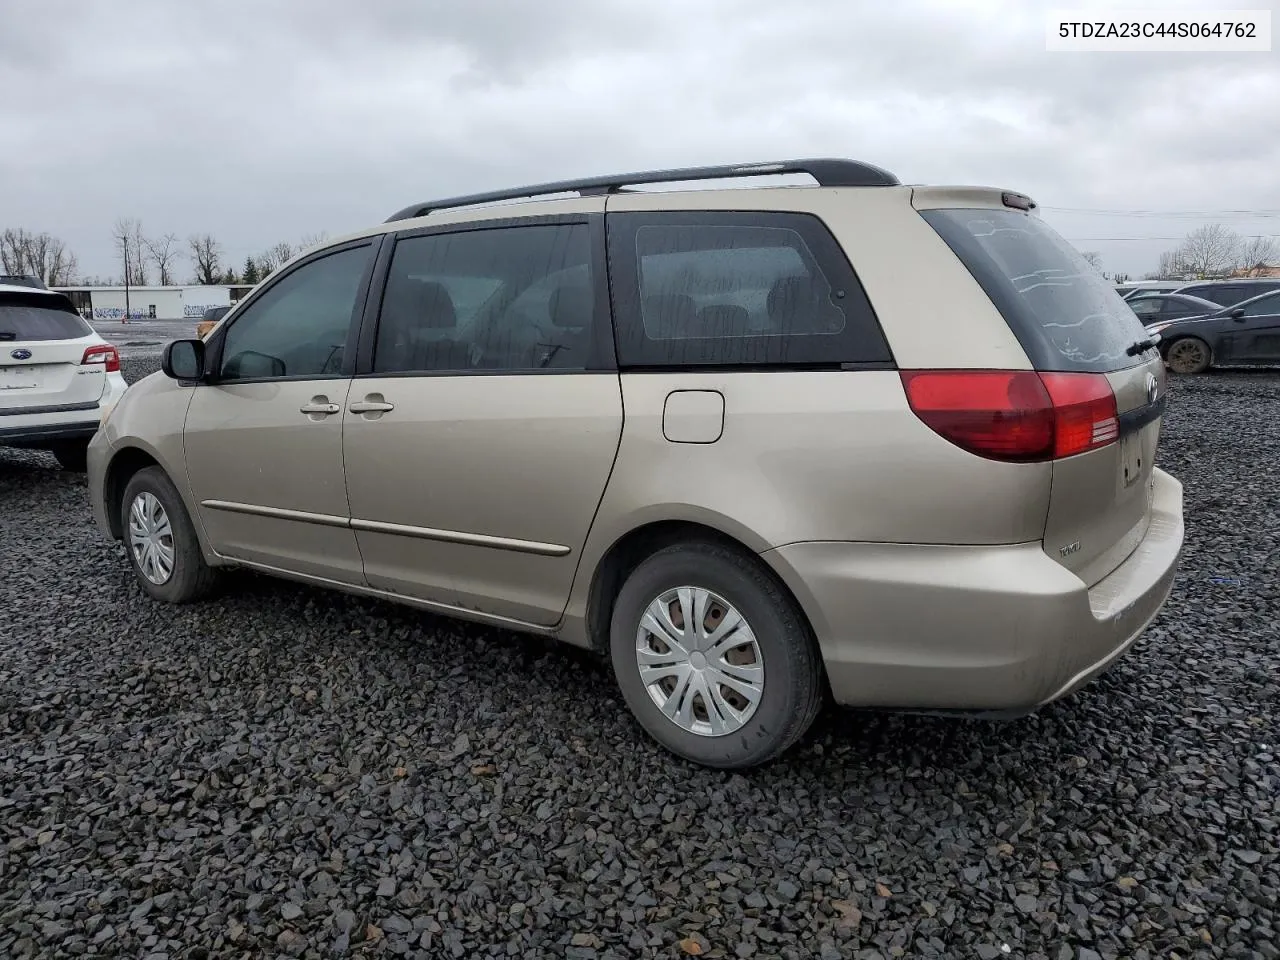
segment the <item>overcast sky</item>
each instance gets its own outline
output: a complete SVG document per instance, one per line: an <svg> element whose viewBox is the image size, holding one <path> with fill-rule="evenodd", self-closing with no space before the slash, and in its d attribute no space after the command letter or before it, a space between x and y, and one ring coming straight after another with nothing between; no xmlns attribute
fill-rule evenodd
<svg viewBox="0 0 1280 960"><path fill-rule="evenodd" d="M906 182L979 183L1017 188L1038 199L1049 221L1082 249L1098 250L1109 270L1146 271L1172 242L1104 239L1178 236L1207 220L1221 219L1244 234L1280 234L1280 53L1048 53L1045 49L1044 4L1037 2L778 0L205 0L3 0L0 47L0 224L50 232L68 242L88 275L120 272L109 234L117 216L137 216L149 234L211 232L235 264L282 239L361 228L416 200L535 181L660 166L843 155L884 165ZM1197 0L1193 9L1273 8L1277 0ZM1160 218L1061 210L1203 212L1210 216ZM1270 212L1270 217L1213 216L1239 210Z"/></svg>

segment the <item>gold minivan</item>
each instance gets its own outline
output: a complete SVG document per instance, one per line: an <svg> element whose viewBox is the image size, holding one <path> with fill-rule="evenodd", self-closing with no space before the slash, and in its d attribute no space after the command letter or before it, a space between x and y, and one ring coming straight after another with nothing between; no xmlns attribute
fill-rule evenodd
<svg viewBox="0 0 1280 960"><path fill-rule="evenodd" d="M607 654L625 699L646 731L674 753L712 767L747 767L779 755L806 731L826 695L845 705L1017 715L1068 694L1105 669L1142 634L1170 592L1183 540L1182 486L1155 465L1166 389L1161 357L1132 311L1021 194L1001 189L904 185L884 169L851 160L800 161L651 172L555 183L414 205L375 227L302 253L238 303L207 338L169 343L161 371L131 386L92 441L89 459L91 499L103 532L121 541L144 592L177 604L208 596L220 568L237 566L561 640ZM812 185L717 189L708 181L780 174L808 175Z"/></svg>

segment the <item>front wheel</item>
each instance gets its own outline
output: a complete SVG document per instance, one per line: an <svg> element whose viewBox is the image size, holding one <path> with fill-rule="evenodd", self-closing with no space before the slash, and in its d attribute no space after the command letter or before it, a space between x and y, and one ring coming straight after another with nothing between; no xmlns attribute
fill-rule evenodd
<svg viewBox="0 0 1280 960"><path fill-rule="evenodd" d="M713 544L683 544L660 550L638 565L619 592L611 623L610 641L613 670L629 707L649 734L670 751L702 765L728 769L752 767L778 756L798 740L811 725L822 703L821 660L807 624L789 595L756 560L737 551Z"/></svg>
<svg viewBox="0 0 1280 960"><path fill-rule="evenodd" d="M1205 372L1211 364L1211 351L1208 344L1199 338L1187 336L1177 339L1170 344L1165 353L1166 364L1177 374L1199 374Z"/></svg>
<svg viewBox="0 0 1280 960"><path fill-rule="evenodd" d="M206 564L193 525L177 489L160 467L148 467L137 472L126 485L121 506L123 537L130 564L143 590L153 598L171 603L181 604L200 599L209 594L216 583L216 572Z"/></svg>

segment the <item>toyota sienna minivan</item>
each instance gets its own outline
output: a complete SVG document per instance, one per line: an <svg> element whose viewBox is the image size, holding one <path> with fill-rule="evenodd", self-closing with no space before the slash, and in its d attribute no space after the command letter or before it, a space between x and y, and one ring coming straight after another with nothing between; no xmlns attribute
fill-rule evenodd
<svg viewBox="0 0 1280 960"><path fill-rule="evenodd" d="M625 700L647 732L672 752L711 767L749 767L781 754L807 730L825 696L845 705L1017 715L1067 695L1107 668L1140 637L1170 592L1183 540L1182 486L1156 466L1166 375L1154 341L1108 282L1042 220L1030 197L1000 188L904 185L884 169L851 160L808 160L597 177L414 204L379 225L302 253L237 304L208 337L169 344L162 370L130 387L90 444L90 488L99 526L124 548L143 591L179 604L209 595L222 568L241 567L564 641L607 655ZM715 180L777 174L809 175L812 185L715 189Z"/></svg>

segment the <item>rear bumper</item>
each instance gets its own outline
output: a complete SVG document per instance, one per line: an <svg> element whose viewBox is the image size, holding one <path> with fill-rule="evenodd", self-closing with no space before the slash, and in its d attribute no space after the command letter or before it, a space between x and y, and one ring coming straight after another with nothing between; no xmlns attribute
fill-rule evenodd
<svg viewBox="0 0 1280 960"><path fill-rule="evenodd" d="M1159 469L1155 473L1151 525L1135 550L1116 570L1091 588L1043 552L1041 543L989 546L958 546L817 542L788 545L763 554L798 596L816 632L835 700L846 705L952 710L1024 712L1071 693L1110 666L1138 638L1163 605L1175 577L1184 537L1181 483Z"/></svg>
<svg viewBox="0 0 1280 960"><path fill-rule="evenodd" d="M73 403L46 403L21 407L0 405L0 446L39 447L70 441L88 440L96 433L100 424L103 410L114 405L127 389L127 383L117 371L106 375L103 391L98 399Z"/></svg>
<svg viewBox="0 0 1280 960"><path fill-rule="evenodd" d="M94 405L94 419L55 423L33 423L25 426L15 427L6 426L0 421L0 446L33 447L69 441L86 440L92 437L97 430L99 424ZM85 414L81 412L77 415L82 418Z"/></svg>

